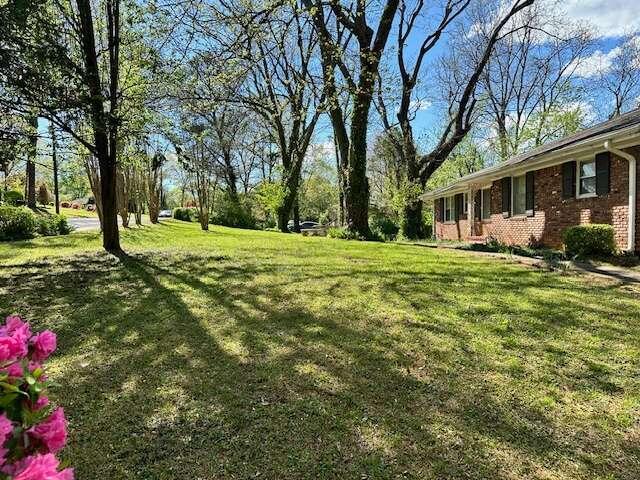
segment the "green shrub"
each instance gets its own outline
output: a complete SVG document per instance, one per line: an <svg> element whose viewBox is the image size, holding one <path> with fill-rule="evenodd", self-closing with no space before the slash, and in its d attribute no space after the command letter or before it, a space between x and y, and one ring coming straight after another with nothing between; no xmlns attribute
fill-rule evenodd
<svg viewBox="0 0 640 480"><path fill-rule="evenodd" d="M71 228L67 221L66 217L62 215L53 214L49 215L43 215L38 217L37 221L38 225L37 230L38 234L45 236L65 235L71 233Z"/></svg>
<svg viewBox="0 0 640 480"><path fill-rule="evenodd" d="M346 240L374 241L379 241L383 242L384 238L376 231L372 231L370 237L366 237L359 235L355 232L345 227L332 227L327 230L327 237L332 238Z"/></svg>
<svg viewBox="0 0 640 480"><path fill-rule="evenodd" d="M16 240L32 238L35 236L37 225L36 217L32 211L25 207L2 206L0 209L0 241L9 240Z"/></svg>
<svg viewBox="0 0 640 480"><path fill-rule="evenodd" d="M374 215L370 220L370 228L372 232L377 236L385 239L386 240L395 240L397 236L400 229L398 225L390 218L388 216L380 215Z"/></svg>
<svg viewBox="0 0 640 480"><path fill-rule="evenodd" d="M249 229L255 229L257 223L255 218L248 207L237 202L226 199L220 202L216 205L215 210L210 217L210 221L212 224L221 225L229 227Z"/></svg>
<svg viewBox="0 0 640 480"><path fill-rule="evenodd" d="M196 221L197 217L197 210L192 207L180 207L173 210L173 218L179 220L188 222L192 222Z"/></svg>
<svg viewBox="0 0 640 480"><path fill-rule="evenodd" d="M588 224L567 228L564 232L563 236L566 253L572 256L585 257L603 255L611 255L615 253L616 249L614 229L611 225L603 224Z"/></svg>
<svg viewBox="0 0 640 480"><path fill-rule="evenodd" d="M22 192L15 190L10 190L12 191L7 191L4 195L4 202L8 205L13 206L17 206L18 203L24 201L24 196Z"/></svg>

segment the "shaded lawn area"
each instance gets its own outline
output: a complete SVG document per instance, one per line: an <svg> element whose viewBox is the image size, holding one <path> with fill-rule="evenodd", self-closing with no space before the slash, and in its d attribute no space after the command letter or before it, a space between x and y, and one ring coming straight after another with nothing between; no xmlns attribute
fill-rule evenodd
<svg viewBox="0 0 640 480"><path fill-rule="evenodd" d="M121 261L99 252L99 236L91 233L0 245L0 313L21 312L38 328L51 328L59 333L59 351L52 363L51 375L65 387L57 392L70 420L70 442L64 456L76 467L78 479L249 479L386 478L439 479L633 479L640 473L640 295L633 287L536 271L463 252L436 250L402 245L353 242L215 227L203 234L196 225L172 221L124 233L124 245L132 256Z"/></svg>

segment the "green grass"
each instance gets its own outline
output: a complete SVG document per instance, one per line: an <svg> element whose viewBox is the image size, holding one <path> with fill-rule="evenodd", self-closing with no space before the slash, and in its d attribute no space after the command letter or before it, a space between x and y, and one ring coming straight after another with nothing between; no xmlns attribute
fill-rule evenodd
<svg viewBox="0 0 640 480"><path fill-rule="evenodd" d="M533 270L464 252L405 245L355 242L214 227L205 234L194 224L169 221L123 233L123 243L130 256L120 260L99 252L99 235L87 233L0 245L0 312L24 314L37 328L51 328L59 333L59 351L51 363L50 375L64 387L57 392L70 420L70 442L63 456L76 467L78 479L591 479L636 479L640 470L640 298L635 287Z"/></svg>
<svg viewBox="0 0 640 480"><path fill-rule="evenodd" d="M93 211L89 211L82 209L65 208L61 207L60 210L60 214L63 214L68 217L85 217L90 218L97 217L97 212ZM55 213L55 206L48 206L44 208L50 213Z"/></svg>

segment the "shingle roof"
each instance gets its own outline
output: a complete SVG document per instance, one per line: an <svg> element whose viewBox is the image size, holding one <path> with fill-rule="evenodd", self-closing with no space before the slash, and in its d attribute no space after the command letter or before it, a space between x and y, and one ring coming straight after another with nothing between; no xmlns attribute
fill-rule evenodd
<svg viewBox="0 0 640 480"><path fill-rule="evenodd" d="M486 168L460 178L456 182L430 192L426 192L426 195L433 196L450 189L458 184L481 178L508 168L515 165L571 146L577 143L582 142L594 137L608 133L612 133L635 125L640 125L640 108L639 108L573 134L540 146L529 151L515 156L497 165Z"/></svg>

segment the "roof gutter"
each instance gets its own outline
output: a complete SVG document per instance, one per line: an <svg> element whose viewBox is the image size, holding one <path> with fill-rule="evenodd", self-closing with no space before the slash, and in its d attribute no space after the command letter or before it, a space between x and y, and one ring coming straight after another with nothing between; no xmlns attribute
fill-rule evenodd
<svg viewBox="0 0 640 480"><path fill-rule="evenodd" d="M637 142L640 129L639 125L633 125L614 132L605 133L550 152L546 152L514 164L506 164L489 167L485 172L481 170L477 175L471 174L471 178L463 178L446 187L424 193L420 196L423 201L430 201L441 196L450 195L467 189L469 185L487 183L505 176L510 176L516 172L540 169L557 163L563 159L570 159L575 156L591 150L609 137L615 136L617 144L621 142L633 145Z"/></svg>
<svg viewBox="0 0 640 480"><path fill-rule="evenodd" d="M604 141L604 149L617 156L626 159L629 164L629 185L628 190L629 194L628 205L628 229L627 250L631 252L635 251L636 223L636 207L637 203L636 186L636 173L637 171L636 158L631 154L614 147L611 140Z"/></svg>

